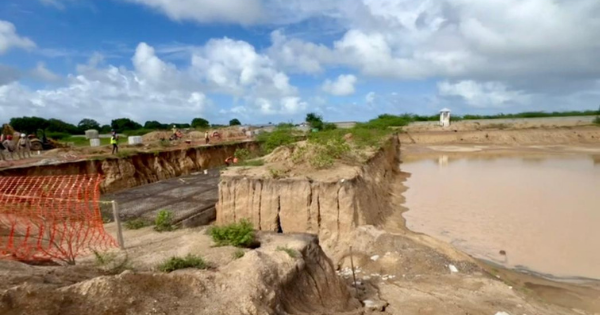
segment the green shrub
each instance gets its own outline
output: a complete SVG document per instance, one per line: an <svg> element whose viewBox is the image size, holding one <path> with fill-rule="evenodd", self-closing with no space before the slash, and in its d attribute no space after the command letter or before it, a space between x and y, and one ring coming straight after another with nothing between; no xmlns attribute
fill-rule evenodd
<svg viewBox="0 0 600 315"><path fill-rule="evenodd" d="M209 232L214 242L219 246L225 246L229 245L237 247L249 247L253 245L255 241L255 233L253 229L253 225L248 221L244 219L239 222L224 226L220 227L215 226L210 229Z"/></svg>
<svg viewBox="0 0 600 315"><path fill-rule="evenodd" d="M170 211L165 210L161 210L157 215L156 219L155 220L155 225L154 229L159 232L170 231L174 231L175 227L173 224L173 213Z"/></svg>
<svg viewBox="0 0 600 315"><path fill-rule="evenodd" d="M377 129L386 129L390 127L399 127L408 125L412 120L409 115L398 116L386 114L383 114L374 119L371 120L365 123L358 123L354 128Z"/></svg>
<svg viewBox="0 0 600 315"><path fill-rule="evenodd" d="M140 229L149 225L147 222L141 219L134 219L125 222L124 225L125 228L131 230L136 230Z"/></svg>
<svg viewBox="0 0 600 315"><path fill-rule="evenodd" d="M202 269L208 269L208 264L200 257L195 255L189 254L185 258L177 257L172 257L167 260L163 263L158 266L158 269L163 272L167 272L168 273L176 270L189 268Z"/></svg>
<svg viewBox="0 0 600 315"><path fill-rule="evenodd" d="M248 149L237 149L234 154L234 157L238 158L239 160L244 161L250 157L251 153Z"/></svg>
<svg viewBox="0 0 600 315"><path fill-rule="evenodd" d="M333 123L324 123L323 126L323 131L328 131L337 129L337 125Z"/></svg>
<svg viewBox="0 0 600 315"><path fill-rule="evenodd" d="M287 247L278 246L276 250L279 251L283 251L287 253L291 258L297 258L298 256L298 252L286 246Z"/></svg>
<svg viewBox="0 0 600 315"><path fill-rule="evenodd" d="M257 139L262 145L263 150L267 153L271 152L277 147L291 144L295 142L294 130L293 127L285 126L278 126L271 132L265 132L258 135Z"/></svg>
<svg viewBox="0 0 600 315"><path fill-rule="evenodd" d="M62 132L47 132L47 137L53 139L57 140L61 140L66 139L71 137L72 136L68 133ZM84 136L83 139L85 139Z"/></svg>
<svg viewBox="0 0 600 315"><path fill-rule="evenodd" d="M237 249L233 254L233 258L236 259L242 258L245 254L244 250L240 249Z"/></svg>

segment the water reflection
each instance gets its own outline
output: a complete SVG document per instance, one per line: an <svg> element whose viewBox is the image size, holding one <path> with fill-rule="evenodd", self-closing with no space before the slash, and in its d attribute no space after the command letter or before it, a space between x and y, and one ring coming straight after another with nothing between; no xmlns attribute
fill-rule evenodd
<svg viewBox="0 0 600 315"><path fill-rule="evenodd" d="M572 158L555 157L517 158L461 158L439 155L434 164L427 160L402 163L402 170L413 174L407 181L406 206L410 209L405 215L409 229L428 234L449 242L477 257L492 260L512 266L522 265L537 271L562 276L585 276L600 279L600 251L590 249L600 248L600 230L597 226L600 222L600 155Z"/></svg>
<svg viewBox="0 0 600 315"><path fill-rule="evenodd" d="M442 167L448 166L449 160L447 155L441 155L438 159L438 164L441 168Z"/></svg>

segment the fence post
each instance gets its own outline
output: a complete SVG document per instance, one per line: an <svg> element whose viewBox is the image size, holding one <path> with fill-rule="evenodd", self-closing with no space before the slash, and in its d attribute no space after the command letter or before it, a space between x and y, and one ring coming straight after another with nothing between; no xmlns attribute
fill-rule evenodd
<svg viewBox="0 0 600 315"><path fill-rule="evenodd" d="M125 249L123 237L122 232L121 222L120 220L118 206L117 202L113 199L112 204L114 220L116 224L117 228L117 239L119 246L121 249Z"/></svg>

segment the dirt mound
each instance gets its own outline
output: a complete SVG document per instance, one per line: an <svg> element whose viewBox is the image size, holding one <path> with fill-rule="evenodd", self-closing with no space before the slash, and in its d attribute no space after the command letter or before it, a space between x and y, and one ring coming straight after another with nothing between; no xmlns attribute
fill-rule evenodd
<svg viewBox="0 0 600 315"><path fill-rule="evenodd" d="M24 283L0 292L0 314L66 314L171 314L305 314L309 313L332 314L362 311L360 303L352 297L346 286L336 275L331 263L322 252L315 237L307 235L268 235L261 238L262 247L220 268L206 271L182 270L169 274L159 273L138 273L127 271L115 276L104 276L66 286L59 285Z"/></svg>
<svg viewBox="0 0 600 315"><path fill-rule="evenodd" d="M282 146L277 148L271 153L262 158L265 162L270 163L282 162L289 161L292 157L297 147L302 147L306 145L306 141L301 141L303 142L298 143L293 146Z"/></svg>
<svg viewBox="0 0 600 315"><path fill-rule="evenodd" d="M169 139L171 133L164 131L153 131L142 136L142 141L146 143L149 142L158 141L162 139Z"/></svg>

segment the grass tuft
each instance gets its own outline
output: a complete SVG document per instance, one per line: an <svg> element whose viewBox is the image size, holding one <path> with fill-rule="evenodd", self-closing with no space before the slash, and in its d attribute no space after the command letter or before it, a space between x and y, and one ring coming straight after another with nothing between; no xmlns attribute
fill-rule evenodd
<svg viewBox="0 0 600 315"><path fill-rule="evenodd" d="M210 266L199 256L189 254L183 258L179 257L172 257L167 260L158 266L158 269L163 272L167 272L168 273L177 270L190 268L201 269L206 269Z"/></svg>
<svg viewBox="0 0 600 315"><path fill-rule="evenodd" d="M237 249L233 254L233 258L236 259L242 258L245 254L244 250L240 249Z"/></svg>
<svg viewBox="0 0 600 315"><path fill-rule="evenodd" d="M217 246L225 246L229 245L237 247L251 247L255 242L255 234L252 223L244 219L239 222L219 227L219 226L212 227L209 231L209 233Z"/></svg>
<svg viewBox="0 0 600 315"><path fill-rule="evenodd" d="M139 219L135 219L127 221L124 223L124 227L129 230L137 230L145 227L150 225L145 221L144 220L137 218Z"/></svg>
<svg viewBox="0 0 600 315"><path fill-rule="evenodd" d="M175 226L173 224L173 218L174 216L172 212L167 210L161 210L157 215L157 216L155 220L155 225L154 229L159 232L171 231L175 230Z"/></svg>

